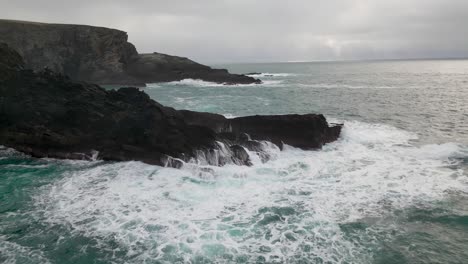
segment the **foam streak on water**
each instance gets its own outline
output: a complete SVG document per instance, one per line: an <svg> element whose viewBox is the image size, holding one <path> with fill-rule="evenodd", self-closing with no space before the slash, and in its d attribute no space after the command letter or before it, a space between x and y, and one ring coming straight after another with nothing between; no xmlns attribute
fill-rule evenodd
<svg viewBox="0 0 468 264"><path fill-rule="evenodd" d="M411 208L432 208L450 198L453 193L466 194L468 181L462 170L452 168L466 153L462 145L452 144L413 146L412 141L417 135L390 126L346 121L341 139L337 142L326 145L322 151L303 151L289 147L283 152L271 148L273 160L263 164L259 159L253 159L254 167L229 165L218 167L187 164L180 170L147 165L139 162L105 163L65 173L61 179L43 187L34 200L36 213L49 225L67 226L73 236L84 236L96 240L99 247L111 252L108 257L117 263L128 262L160 261L164 263L205 261L218 263L268 261L266 262L369 263L374 261L374 254L385 241L395 239L385 231L394 228L397 223L396 213ZM349 234L346 227L357 223L365 227ZM124 252L124 259L116 257L117 252Z"/></svg>
<svg viewBox="0 0 468 264"><path fill-rule="evenodd" d="M246 87L269 86L273 86L281 83L281 80L263 80L261 84L251 83L253 84L232 84L222 83L210 82L197 79L184 79L180 81L176 81L160 84L155 83L153 84L149 84L147 85L149 89L153 88L157 88L161 87L161 85L165 86L200 87L216 87L218 88L223 87L227 88L240 87Z"/></svg>

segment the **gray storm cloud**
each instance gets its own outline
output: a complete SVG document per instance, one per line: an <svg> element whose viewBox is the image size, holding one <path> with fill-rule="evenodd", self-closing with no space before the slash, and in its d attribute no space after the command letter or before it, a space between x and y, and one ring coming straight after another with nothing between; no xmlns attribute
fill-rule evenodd
<svg viewBox="0 0 468 264"><path fill-rule="evenodd" d="M128 32L130 41L134 43L140 52L150 52L155 51L186 56L202 62L253 62L368 59L468 57L468 0L330 0L326 1L308 0L270 1L264 0L251 1L245 0L235 0L161 1L157 0L129 1L118 0L112 1L83 0L79 1L39 0L34 1L16 0L0 0L0 18L61 23L87 24L121 29Z"/></svg>

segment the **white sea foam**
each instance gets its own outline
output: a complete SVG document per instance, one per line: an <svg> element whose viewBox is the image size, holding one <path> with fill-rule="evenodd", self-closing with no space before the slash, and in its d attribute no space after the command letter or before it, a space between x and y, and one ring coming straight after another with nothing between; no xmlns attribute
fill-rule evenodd
<svg viewBox="0 0 468 264"><path fill-rule="evenodd" d="M448 191L467 190L467 180L462 171L448 168L453 162L449 159L462 153L461 146L453 144L413 146L410 141L416 138L414 134L388 126L346 121L341 139L334 143L326 145L322 151L302 151L291 147L282 152L273 147L268 151L276 157L264 164L251 153L254 163L252 167L229 165L222 167L188 164L181 170L148 165L138 162L128 162L105 164L71 172L59 181L47 187L35 199L37 207L44 211L49 222L71 226L72 231L101 240L104 246L107 239L112 239L136 261L155 260L168 263L176 261L188 262L199 256L221 263L243 256L251 262L260 256L269 261L288 262L297 261L302 257L310 261L315 258L327 263L367 263L371 258L367 250L346 239L340 225L365 219L384 218L397 210L415 206L428 206L446 198Z"/></svg>
<svg viewBox="0 0 468 264"><path fill-rule="evenodd" d="M27 247L11 242L9 242L5 236L0 236L0 261L1 259L3 264L29 263L42 263L47 264L51 262L44 256L43 251L31 249Z"/></svg>
<svg viewBox="0 0 468 264"><path fill-rule="evenodd" d="M230 113L225 113L227 114L223 114L223 116L229 119L232 119L237 117L239 117Z"/></svg>
<svg viewBox="0 0 468 264"><path fill-rule="evenodd" d="M210 82L197 79L183 79L185 80L169 82L168 81L167 85L175 85L194 86L215 87L221 87L226 85L227 84L220 83Z"/></svg>
<svg viewBox="0 0 468 264"><path fill-rule="evenodd" d="M6 147L2 145L0 145L0 158L6 158L14 156L22 156L26 157L27 155L21 153L11 148Z"/></svg>
<svg viewBox="0 0 468 264"><path fill-rule="evenodd" d="M205 81L197 79L184 79L184 80L165 83L149 84L148 83L147 88L151 89L152 88L159 88L163 86L179 86L202 87L245 87L266 86L275 86L280 84L283 82L280 80L263 80L262 83L258 84L253 83L251 84L234 84L218 83Z"/></svg>
<svg viewBox="0 0 468 264"><path fill-rule="evenodd" d="M249 74L248 76L257 78L268 77L283 77L296 76L299 74L289 73L259 73L257 74Z"/></svg>

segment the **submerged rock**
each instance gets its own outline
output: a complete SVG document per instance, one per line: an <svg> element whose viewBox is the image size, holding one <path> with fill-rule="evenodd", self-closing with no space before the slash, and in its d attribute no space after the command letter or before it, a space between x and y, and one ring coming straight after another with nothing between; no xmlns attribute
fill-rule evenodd
<svg viewBox="0 0 468 264"><path fill-rule="evenodd" d="M120 30L82 25L58 24L52 24L7 20L0 20L0 42L4 42L19 52L24 58L26 66L36 71L42 70L45 66L55 72L67 75L74 80L103 84L126 85L139 85L143 86L147 83L177 81L189 78L220 83L233 84L243 84L260 83L260 80L245 75L231 74L226 70L220 69L214 69L185 58L157 53L147 54L138 54L133 44L127 42L127 33Z"/></svg>
<svg viewBox="0 0 468 264"><path fill-rule="evenodd" d="M23 69L21 56L4 44L0 44L0 92L0 145L11 147L36 157L47 157L71 159L98 159L120 161L137 160L152 164L175 167L182 167L184 162L204 156L204 160L210 165L223 165L229 163L241 165L251 165L249 154L243 147L255 152L262 152L262 140L268 140L281 147L285 144L305 149L315 149L338 138L341 126L330 127L322 115L253 116L228 119L221 115L173 109L162 105L149 98L149 96L136 88L122 88L118 90L106 90L95 84L73 81L64 75L48 70L37 72Z"/></svg>
<svg viewBox="0 0 468 264"><path fill-rule="evenodd" d="M251 72L250 73L246 73L244 74L249 76L252 75L260 75L263 73L257 72Z"/></svg>

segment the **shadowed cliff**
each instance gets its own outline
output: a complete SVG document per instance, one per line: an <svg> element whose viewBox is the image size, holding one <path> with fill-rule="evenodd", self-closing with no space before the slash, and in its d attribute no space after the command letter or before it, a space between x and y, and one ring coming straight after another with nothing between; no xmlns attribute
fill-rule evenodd
<svg viewBox="0 0 468 264"><path fill-rule="evenodd" d="M24 59L26 67L36 70L41 70L46 67L55 72L64 74L75 80L104 84L129 85L145 85L145 83L176 81L189 78L220 83L239 84L259 83L259 80L244 75L232 74L222 69L213 69L185 58L157 53L145 54L138 54L134 45L128 42L128 37L126 32L114 29L82 25L58 24L53 24L8 20L0 20L0 41L5 43L17 50Z"/></svg>

